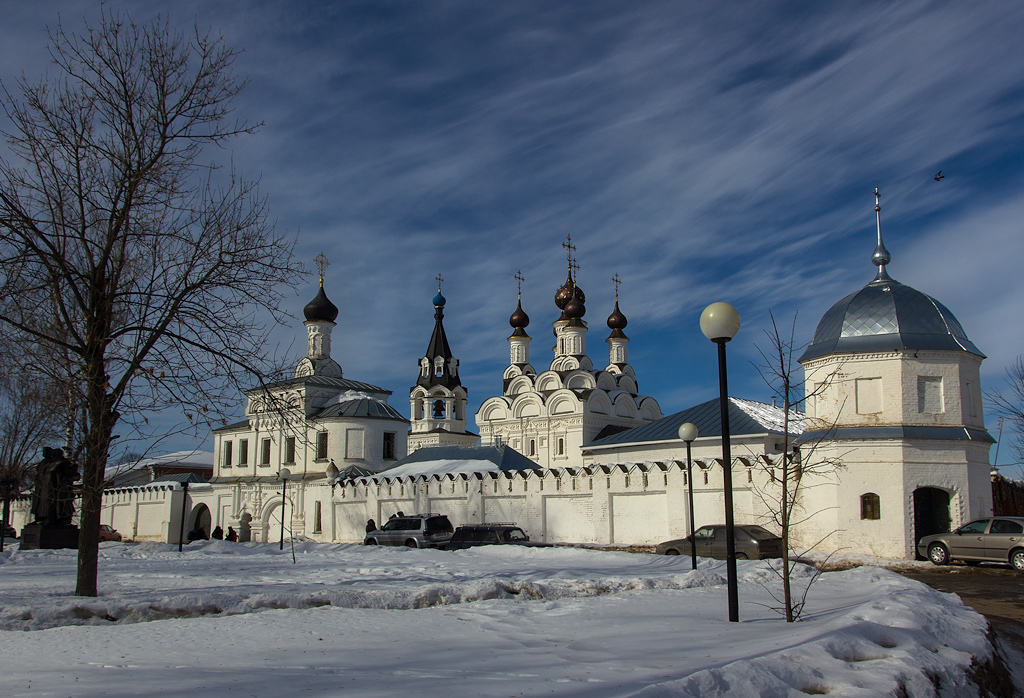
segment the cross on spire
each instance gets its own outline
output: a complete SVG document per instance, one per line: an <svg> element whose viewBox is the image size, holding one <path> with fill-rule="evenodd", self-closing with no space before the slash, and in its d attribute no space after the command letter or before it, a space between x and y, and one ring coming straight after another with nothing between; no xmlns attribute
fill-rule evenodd
<svg viewBox="0 0 1024 698"><path fill-rule="evenodd" d="M324 253L320 252L314 260L317 266L319 273L320 286L322 287L326 269L329 267L329 263Z"/></svg>
<svg viewBox="0 0 1024 698"><path fill-rule="evenodd" d="M571 238L571 234L567 234L567 239L565 243L562 243L563 248L565 248L567 252L567 262L571 271L574 263L574 259L573 254L576 250L576 246L572 244Z"/></svg>
<svg viewBox="0 0 1024 698"><path fill-rule="evenodd" d="M444 280L442 275L439 273L435 278L435 279L438 283L438 291L440 294L441 290L441 286Z"/></svg>
<svg viewBox="0 0 1024 698"><path fill-rule="evenodd" d="M579 270L580 266L577 261L574 259L569 262L569 269L571 273L574 287L575 286L577 274Z"/></svg>
<svg viewBox="0 0 1024 698"><path fill-rule="evenodd" d="M525 279L522 275L519 269L514 276L517 282L517 296L521 299L521 288L522 284Z"/></svg>
<svg viewBox="0 0 1024 698"><path fill-rule="evenodd" d="M617 304L617 300L618 302L619 288L621 283L621 279L616 272L612 279L615 286L615 299Z"/></svg>

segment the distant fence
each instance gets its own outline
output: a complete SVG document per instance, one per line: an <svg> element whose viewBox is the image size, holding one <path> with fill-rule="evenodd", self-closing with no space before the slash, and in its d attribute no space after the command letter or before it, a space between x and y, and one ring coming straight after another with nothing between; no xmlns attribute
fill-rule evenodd
<svg viewBox="0 0 1024 698"><path fill-rule="evenodd" d="M993 475L992 480L993 514L999 516L1024 516L1024 483L1008 479L1000 475Z"/></svg>

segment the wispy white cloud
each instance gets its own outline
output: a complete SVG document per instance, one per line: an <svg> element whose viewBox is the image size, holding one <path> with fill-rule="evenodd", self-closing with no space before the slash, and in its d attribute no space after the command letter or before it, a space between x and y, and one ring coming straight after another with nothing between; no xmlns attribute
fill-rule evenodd
<svg viewBox="0 0 1024 698"><path fill-rule="evenodd" d="M640 383L672 412L714 394L714 357L695 320L704 304L725 298L742 310L745 329L734 342L731 383L737 395L765 399L768 394L750 365L770 308L782 319L799 310L799 328L808 338L828 306L873 278L873 186L881 186L885 237L894 257L892 275L945 302L988 356L985 379L994 380L1021 347L1019 332L1007 321L1024 294L1024 281L1009 267L1024 251L1019 229L1024 136L1024 58L1016 48L1024 29L1024 11L1011 4L969 6L957 3L720 4L694 7L671 2L343 4L249 2L227 6L196 1L171 8L172 22L215 27L243 51L236 68L253 81L237 105L240 116L266 124L256 136L237 142L234 161L250 175L259 172L280 226L299 231L302 255L328 254L327 291L342 310L335 347L347 375L391 388L400 409L432 327L433 276L444 273L448 332L475 403L499 390L518 268L527 276L523 304L532 319L534 365L548 363L554 291L566 276L561 243L570 232L579 246L580 282L587 293L592 358L602 363L614 273L623 277L622 300ZM1 76L30 67L42 72L38 28L56 19L51 7L20 6L0 33ZM151 16L163 7L133 3L132 14ZM941 168L948 178L936 184L930 176ZM74 16L94 11L84 2Z"/></svg>

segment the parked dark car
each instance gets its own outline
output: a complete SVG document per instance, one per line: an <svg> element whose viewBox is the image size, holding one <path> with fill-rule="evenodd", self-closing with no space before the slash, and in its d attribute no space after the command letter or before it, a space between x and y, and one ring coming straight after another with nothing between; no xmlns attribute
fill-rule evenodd
<svg viewBox="0 0 1024 698"><path fill-rule="evenodd" d="M446 550L456 550L486 545L523 545L535 547L552 547L548 544L531 542L529 536L519 527L514 523L500 523L498 524L468 525L460 526L456 529L450 541L444 546Z"/></svg>
<svg viewBox="0 0 1024 698"><path fill-rule="evenodd" d="M122 535L110 525L101 524L99 530L99 541L104 542L113 541L118 542L122 541Z"/></svg>
<svg viewBox="0 0 1024 698"><path fill-rule="evenodd" d="M997 516L972 521L951 532L925 536L917 544L918 553L937 565L945 565L956 558L972 565L983 561L1009 563L1018 571L1024 572L1024 517Z"/></svg>
<svg viewBox="0 0 1024 698"><path fill-rule="evenodd" d="M411 516L396 517L389 520L379 529L366 534L364 545L387 545L423 548L439 548L444 546L452 536L454 529L447 516L439 514L419 514Z"/></svg>
<svg viewBox="0 0 1024 698"><path fill-rule="evenodd" d="M8 524L4 525L3 536L6 538L18 538L18 533L16 529Z"/></svg>
<svg viewBox="0 0 1024 698"><path fill-rule="evenodd" d="M781 558L783 550L783 542L780 537L759 526L753 525L736 525L734 534L736 559L756 559ZM726 559L726 528L724 524L704 526L696 530L695 535L697 555L703 558ZM691 555L690 536L665 542L656 545L656 553L666 555Z"/></svg>

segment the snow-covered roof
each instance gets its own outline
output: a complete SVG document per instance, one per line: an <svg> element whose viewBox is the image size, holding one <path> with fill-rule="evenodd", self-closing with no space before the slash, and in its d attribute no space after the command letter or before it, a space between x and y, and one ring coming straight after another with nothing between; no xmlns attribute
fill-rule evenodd
<svg viewBox="0 0 1024 698"><path fill-rule="evenodd" d="M415 451L399 461L392 467L371 476L376 479L452 473L467 473L528 470L539 469L538 465L507 445L501 446L447 446L425 447Z"/></svg>
<svg viewBox="0 0 1024 698"><path fill-rule="evenodd" d="M141 459L131 463L123 463L116 465L108 465L105 474L106 479L131 471L152 467L190 469L203 468L212 470L214 461L214 453L197 450L185 450Z"/></svg>

